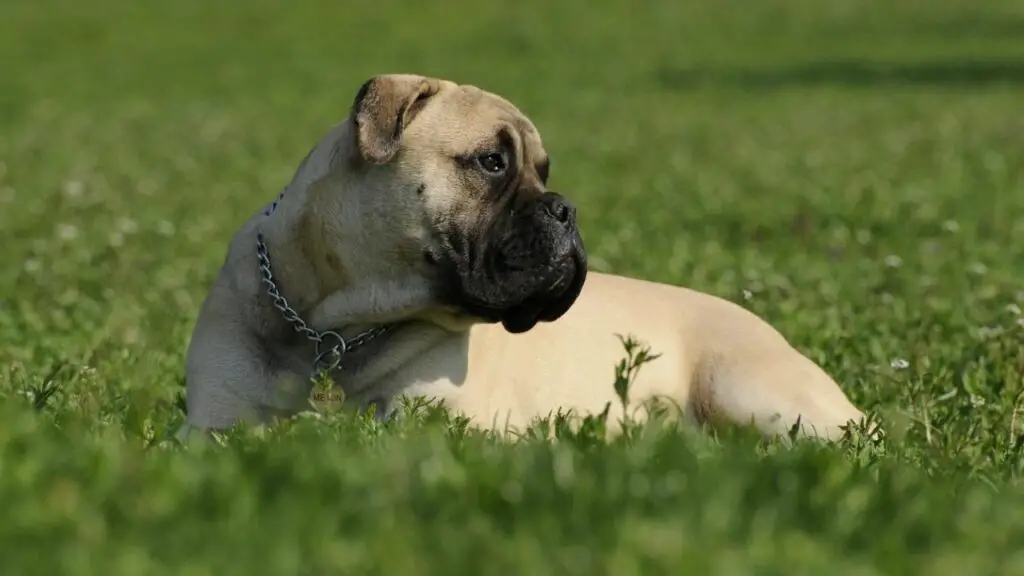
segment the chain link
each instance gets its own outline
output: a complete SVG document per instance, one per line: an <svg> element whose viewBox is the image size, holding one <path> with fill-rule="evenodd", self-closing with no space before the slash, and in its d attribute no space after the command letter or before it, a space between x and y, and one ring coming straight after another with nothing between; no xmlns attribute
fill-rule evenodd
<svg viewBox="0 0 1024 576"><path fill-rule="evenodd" d="M261 233L257 233L257 242L256 251L261 278L266 287L267 294L272 298L274 307L280 311L285 320L289 322L296 331L315 343L315 356L313 362L314 377L324 372L332 370L339 366L342 358L345 354L364 345L393 328L392 323L370 328L347 341L336 331L317 331L309 327L297 312L290 305L287 300L280 292L273 277L268 249Z"/></svg>

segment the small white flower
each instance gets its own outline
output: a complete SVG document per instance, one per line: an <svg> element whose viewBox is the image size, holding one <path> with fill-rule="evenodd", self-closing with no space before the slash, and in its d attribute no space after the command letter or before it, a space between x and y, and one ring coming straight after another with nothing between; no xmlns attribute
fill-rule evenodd
<svg viewBox="0 0 1024 576"><path fill-rule="evenodd" d="M891 368L897 371L907 369L910 365L908 360L901 358L894 358L890 363Z"/></svg>
<svg viewBox="0 0 1024 576"><path fill-rule="evenodd" d="M744 299L745 300L749 300L751 299L753 295L751 291L749 290L744 289L743 291L742 289L742 295Z"/></svg>
<svg viewBox="0 0 1024 576"><path fill-rule="evenodd" d="M1020 316L1022 313L1021 307L1017 303L1012 303L1006 306L1006 311L1011 314L1018 316Z"/></svg>
<svg viewBox="0 0 1024 576"><path fill-rule="evenodd" d="M57 225L57 235L61 240L70 241L78 237L78 228L73 225L61 223Z"/></svg>
<svg viewBox="0 0 1024 576"><path fill-rule="evenodd" d="M80 197L84 191L84 184L78 180L70 180L63 183L63 192L66 197L71 198Z"/></svg>
<svg viewBox="0 0 1024 576"><path fill-rule="evenodd" d="M137 231L138 227L137 223L131 219L125 218L120 218L118 224L119 228L123 233L128 234L133 234Z"/></svg>
<svg viewBox="0 0 1024 576"><path fill-rule="evenodd" d="M947 232L952 233L956 233L961 229L957 221L951 220L947 220L942 223L942 229Z"/></svg>
<svg viewBox="0 0 1024 576"><path fill-rule="evenodd" d="M892 268L899 268L902 264L902 260L899 256L892 254L885 257L884 262L887 267Z"/></svg>
<svg viewBox="0 0 1024 576"><path fill-rule="evenodd" d="M164 236L173 236L175 232L175 228L173 224L166 220L161 220L157 225L157 232Z"/></svg>
<svg viewBox="0 0 1024 576"><path fill-rule="evenodd" d="M984 326L978 329L978 336L982 339L989 339L1001 335L1004 331L1003 326Z"/></svg>

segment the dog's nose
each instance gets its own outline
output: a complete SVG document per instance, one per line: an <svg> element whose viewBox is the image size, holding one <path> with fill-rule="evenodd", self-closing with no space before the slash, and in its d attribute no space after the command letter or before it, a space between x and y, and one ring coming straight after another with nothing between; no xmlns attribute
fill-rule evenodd
<svg viewBox="0 0 1024 576"><path fill-rule="evenodd" d="M543 195L539 199L545 212L558 223L565 225L570 225L574 222L576 209L572 203L557 193L552 192L548 192Z"/></svg>

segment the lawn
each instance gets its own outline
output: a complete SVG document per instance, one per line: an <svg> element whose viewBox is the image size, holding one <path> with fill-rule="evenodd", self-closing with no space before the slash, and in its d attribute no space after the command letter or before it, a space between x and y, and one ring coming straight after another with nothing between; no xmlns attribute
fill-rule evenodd
<svg viewBox="0 0 1024 576"><path fill-rule="evenodd" d="M352 1L184 0L163 3L120 0L7 0L0 4L0 425L0 559L4 574L704 574L1024 574L1024 26L1024 8L1019 1L918 0L713 2L654 0L645 3L524 0L516 3ZM763 316L835 377L855 402L883 422L890 435L882 442L767 444L735 431L714 435L652 423L610 442L586 432L563 432L559 442L500 439L467 429L439 410L410 410L409 417L386 426L331 412L264 431L236 430L221 445L181 447L169 439L179 423L184 356L193 323L232 234L249 214L276 195L314 141L345 114L361 81L381 72L416 72L472 83L507 96L535 120L553 157L552 186L576 201L593 269L691 286L734 300ZM613 386L616 358L608 358L608 381L593 386Z"/></svg>

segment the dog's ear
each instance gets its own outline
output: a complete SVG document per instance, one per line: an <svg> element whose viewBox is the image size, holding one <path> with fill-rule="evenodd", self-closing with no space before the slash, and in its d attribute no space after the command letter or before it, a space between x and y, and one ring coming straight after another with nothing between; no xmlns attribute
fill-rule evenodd
<svg viewBox="0 0 1024 576"><path fill-rule="evenodd" d="M414 75L392 74L373 77L364 83L359 90L352 105L351 116L356 128L357 148L365 161L375 164L384 164L391 160L399 150L403 131L431 96L437 93L440 85L436 80Z"/></svg>

